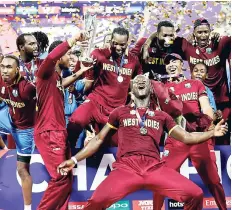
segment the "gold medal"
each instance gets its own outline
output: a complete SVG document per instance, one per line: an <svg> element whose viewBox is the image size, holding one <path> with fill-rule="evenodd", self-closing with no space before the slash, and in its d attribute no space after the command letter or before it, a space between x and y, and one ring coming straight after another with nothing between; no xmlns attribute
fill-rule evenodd
<svg viewBox="0 0 232 210"><path fill-rule="evenodd" d="M141 127L140 130L140 134L142 135L146 135L147 133L147 129L145 127Z"/></svg>

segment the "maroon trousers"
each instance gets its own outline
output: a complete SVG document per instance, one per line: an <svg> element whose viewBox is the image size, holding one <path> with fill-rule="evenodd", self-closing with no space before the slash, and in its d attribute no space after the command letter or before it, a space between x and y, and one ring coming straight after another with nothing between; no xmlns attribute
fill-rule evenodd
<svg viewBox="0 0 232 210"><path fill-rule="evenodd" d="M220 182L220 178L217 171L216 158L212 145L207 142L195 145L187 145L183 143L169 137L166 142L164 153L162 160L164 160L166 166L175 170L179 171L181 166L187 158L190 158L193 165L196 169L199 175L202 179L205 184L208 188L215 200L220 210L226 210L226 202L224 190ZM160 210L162 206L163 202L163 197L155 194L153 202L156 210Z"/></svg>
<svg viewBox="0 0 232 210"><path fill-rule="evenodd" d="M72 148L75 148L78 137L84 128L90 124L92 124L96 132L98 133L105 124L107 123L110 112L111 111L104 108L104 107L97 103L92 100L87 100L77 108L73 113L69 119L69 123L67 128L68 132L68 139ZM109 141L116 142L117 142L117 135L112 136ZM118 143L113 143L114 146Z"/></svg>
<svg viewBox="0 0 232 210"><path fill-rule="evenodd" d="M192 182L174 170L166 167L160 162L154 158L146 156L138 155L134 155L132 156L124 157L114 163L113 166L114 170L110 172L109 176L100 184L93 194L91 198L86 205L84 209L87 210L102 210L107 208L130 193L134 192L138 190L145 189L160 193L161 195L166 196L181 202L185 202L185 210L201 210L203 203L203 193L201 189L196 185Z"/></svg>
<svg viewBox="0 0 232 210"><path fill-rule="evenodd" d="M71 156L70 150L69 146L67 142L67 135L66 131L46 131L35 136L35 142L38 149L42 157L45 164L47 170L51 177L51 179L39 205L37 210L68 210L68 204L71 193L72 187L72 173L70 173L66 176L63 176L57 173L57 166L64 161L70 158Z"/></svg>

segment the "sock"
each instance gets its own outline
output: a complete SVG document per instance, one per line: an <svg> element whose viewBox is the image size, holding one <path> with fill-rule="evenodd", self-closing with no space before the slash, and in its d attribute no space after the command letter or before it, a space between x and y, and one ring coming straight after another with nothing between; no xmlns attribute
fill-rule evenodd
<svg viewBox="0 0 232 210"><path fill-rule="evenodd" d="M31 205L24 205L24 210L32 210Z"/></svg>

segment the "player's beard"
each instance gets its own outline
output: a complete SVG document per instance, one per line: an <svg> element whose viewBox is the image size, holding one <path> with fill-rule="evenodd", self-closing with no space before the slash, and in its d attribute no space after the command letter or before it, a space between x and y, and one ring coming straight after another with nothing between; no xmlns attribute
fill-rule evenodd
<svg viewBox="0 0 232 210"><path fill-rule="evenodd" d="M35 58L34 53L32 52L26 52L26 62L30 62L31 60Z"/></svg>
<svg viewBox="0 0 232 210"><path fill-rule="evenodd" d="M120 57L122 57L123 53L124 55L125 49L124 51L123 49L121 54L118 54L114 46L113 48L111 45L110 51L111 49L111 54L114 59L116 59Z"/></svg>

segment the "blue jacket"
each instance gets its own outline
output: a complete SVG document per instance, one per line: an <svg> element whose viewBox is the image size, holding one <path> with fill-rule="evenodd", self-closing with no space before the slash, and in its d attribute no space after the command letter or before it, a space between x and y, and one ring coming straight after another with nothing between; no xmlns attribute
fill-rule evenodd
<svg viewBox="0 0 232 210"><path fill-rule="evenodd" d="M215 113L216 109L217 110L214 96L211 90L206 86L205 86L207 93L207 95L209 99L210 105Z"/></svg>

